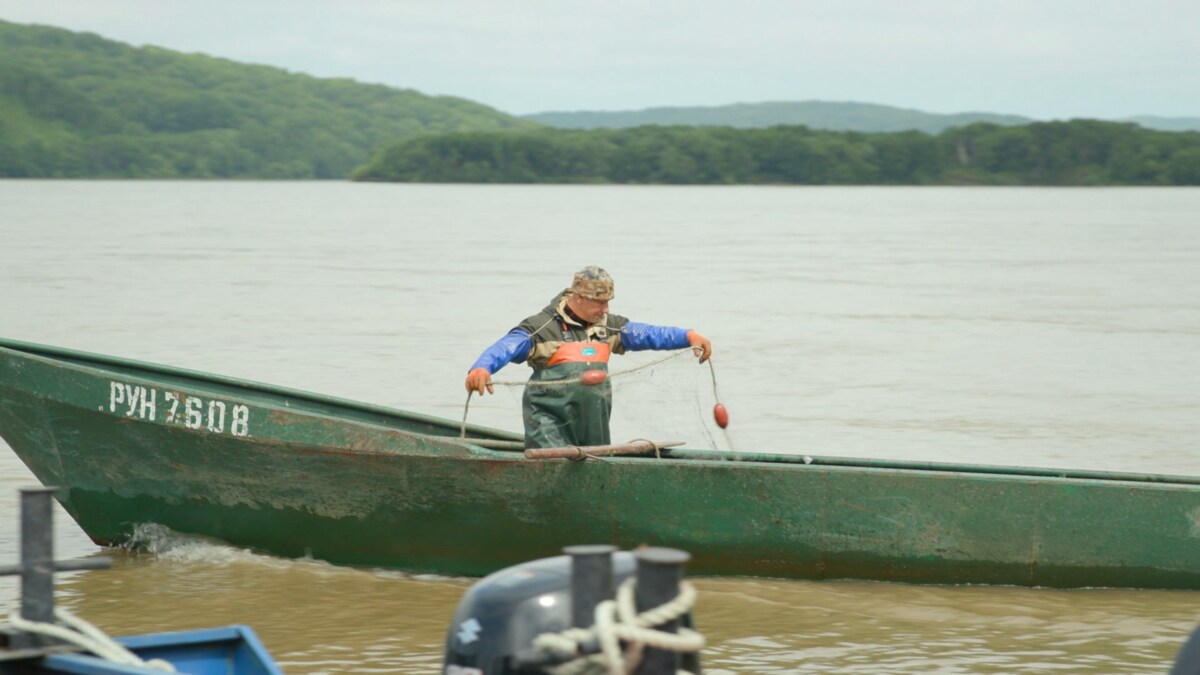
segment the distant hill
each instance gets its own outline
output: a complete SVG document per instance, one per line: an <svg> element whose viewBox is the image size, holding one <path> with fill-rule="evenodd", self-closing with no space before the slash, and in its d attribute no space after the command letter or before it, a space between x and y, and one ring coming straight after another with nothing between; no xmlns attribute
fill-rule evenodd
<svg viewBox="0 0 1200 675"><path fill-rule="evenodd" d="M813 129L877 133L915 130L935 134L950 128L981 122L1011 127L1037 121L1028 117L979 112L940 114L883 105L850 102L801 101L786 102L743 103L709 107L661 107L630 111L612 111L543 112L522 116L526 119L562 129L628 128L647 125L724 126L739 128L762 128L779 125L802 125ZM1124 118L1115 121L1135 123L1146 128L1167 131L1200 131L1200 117L1164 117L1144 115Z"/></svg>
<svg viewBox="0 0 1200 675"><path fill-rule="evenodd" d="M1020 116L970 112L953 114L939 114L883 105L849 102L801 101L793 102L742 103L712 107L662 107L633 111L599 112L547 112L525 115L525 119L564 129L624 128L650 125L725 126L739 128L761 128L779 125L800 125L823 130L871 132L895 132L913 130L934 134L949 128L984 122L1005 126L1029 124L1033 119Z"/></svg>
<svg viewBox="0 0 1200 675"><path fill-rule="evenodd" d="M271 67L243 64L199 54L185 54L151 46L135 47L87 33L0 21L0 177L130 177L345 178L383 143L432 132L457 131L496 131L540 126L474 102L340 79L320 79Z"/></svg>
<svg viewBox="0 0 1200 675"><path fill-rule="evenodd" d="M1200 131L1200 117L1165 117L1144 115L1124 118L1120 121L1135 123L1146 128L1167 131Z"/></svg>

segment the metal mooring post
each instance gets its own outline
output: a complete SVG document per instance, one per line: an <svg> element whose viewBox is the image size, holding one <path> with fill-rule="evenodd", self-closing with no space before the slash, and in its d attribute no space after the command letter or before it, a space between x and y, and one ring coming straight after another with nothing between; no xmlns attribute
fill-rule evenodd
<svg viewBox="0 0 1200 675"><path fill-rule="evenodd" d="M593 625L595 609L601 602L612 599L614 594L612 554L618 549L614 546L608 545L578 545L565 547L562 551L571 557L571 606L572 628L588 628Z"/></svg>
<svg viewBox="0 0 1200 675"><path fill-rule="evenodd" d="M53 521L52 498L55 488L24 488L20 490L21 510L21 617L25 620L54 623L54 594Z"/></svg>
<svg viewBox="0 0 1200 675"><path fill-rule="evenodd" d="M634 551L637 564L635 606L639 613L658 607L678 597L685 564L690 560L690 554L684 551L666 548L651 547ZM635 675L673 675L680 669L681 655L676 652L647 647ZM677 633L680 621L676 619L657 627L662 632Z"/></svg>
<svg viewBox="0 0 1200 675"><path fill-rule="evenodd" d="M55 562L53 555L53 496L59 488L46 487L42 488L24 488L20 489L21 523L21 551L19 565L0 566L0 576L20 574L21 578L21 618L29 621L55 623L54 608L54 572L111 568L111 560L104 558ZM34 648L57 643L53 638L6 629L7 641L10 648L19 649Z"/></svg>

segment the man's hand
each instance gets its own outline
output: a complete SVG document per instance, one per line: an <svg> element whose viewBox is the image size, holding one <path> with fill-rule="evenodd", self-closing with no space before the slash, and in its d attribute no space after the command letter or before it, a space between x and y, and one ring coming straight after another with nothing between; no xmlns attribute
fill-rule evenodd
<svg viewBox="0 0 1200 675"><path fill-rule="evenodd" d="M494 388L491 382L491 376L487 369L483 368L475 368L469 372L466 381L466 389L470 392L478 392L482 397L486 387L487 393L494 393Z"/></svg>
<svg viewBox="0 0 1200 675"><path fill-rule="evenodd" d="M687 336L689 343L693 350L693 353L699 357L699 363L703 363L711 357L712 353L712 346L709 340L695 330L689 330Z"/></svg>

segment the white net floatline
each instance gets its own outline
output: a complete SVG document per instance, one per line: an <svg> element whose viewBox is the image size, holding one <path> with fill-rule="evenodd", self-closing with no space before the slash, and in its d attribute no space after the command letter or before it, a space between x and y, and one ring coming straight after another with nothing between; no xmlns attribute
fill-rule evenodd
<svg viewBox="0 0 1200 675"><path fill-rule="evenodd" d="M715 370L710 363L699 364L690 348L672 352L640 352L614 356L610 359L608 379L612 392L611 438L614 444L642 438L660 442L683 441L686 447L726 450L735 450L727 429L718 428L713 417L713 409L720 396L715 386ZM464 410L466 422L522 431L522 397L530 372L524 364L510 364L493 376L495 395L473 396ZM583 386L574 380L567 382L536 383L529 386Z"/></svg>

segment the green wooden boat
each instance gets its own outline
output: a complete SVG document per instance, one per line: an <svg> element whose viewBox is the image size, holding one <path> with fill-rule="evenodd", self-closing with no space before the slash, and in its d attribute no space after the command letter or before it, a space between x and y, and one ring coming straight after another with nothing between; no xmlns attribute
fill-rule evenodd
<svg viewBox="0 0 1200 675"><path fill-rule="evenodd" d="M98 545L128 542L136 524L151 523L282 556L310 556L335 563L478 576L582 542L671 546L692 553L688 573L1077 587L1200 588L1200 478L743 453L674 449L657 456L623 456L584 461L525 459L517 434L467 424L465 440L454 421L219 376L9 340L0 340L0 434L43 484L65 487L59 496L65 509Z"/></svg>

